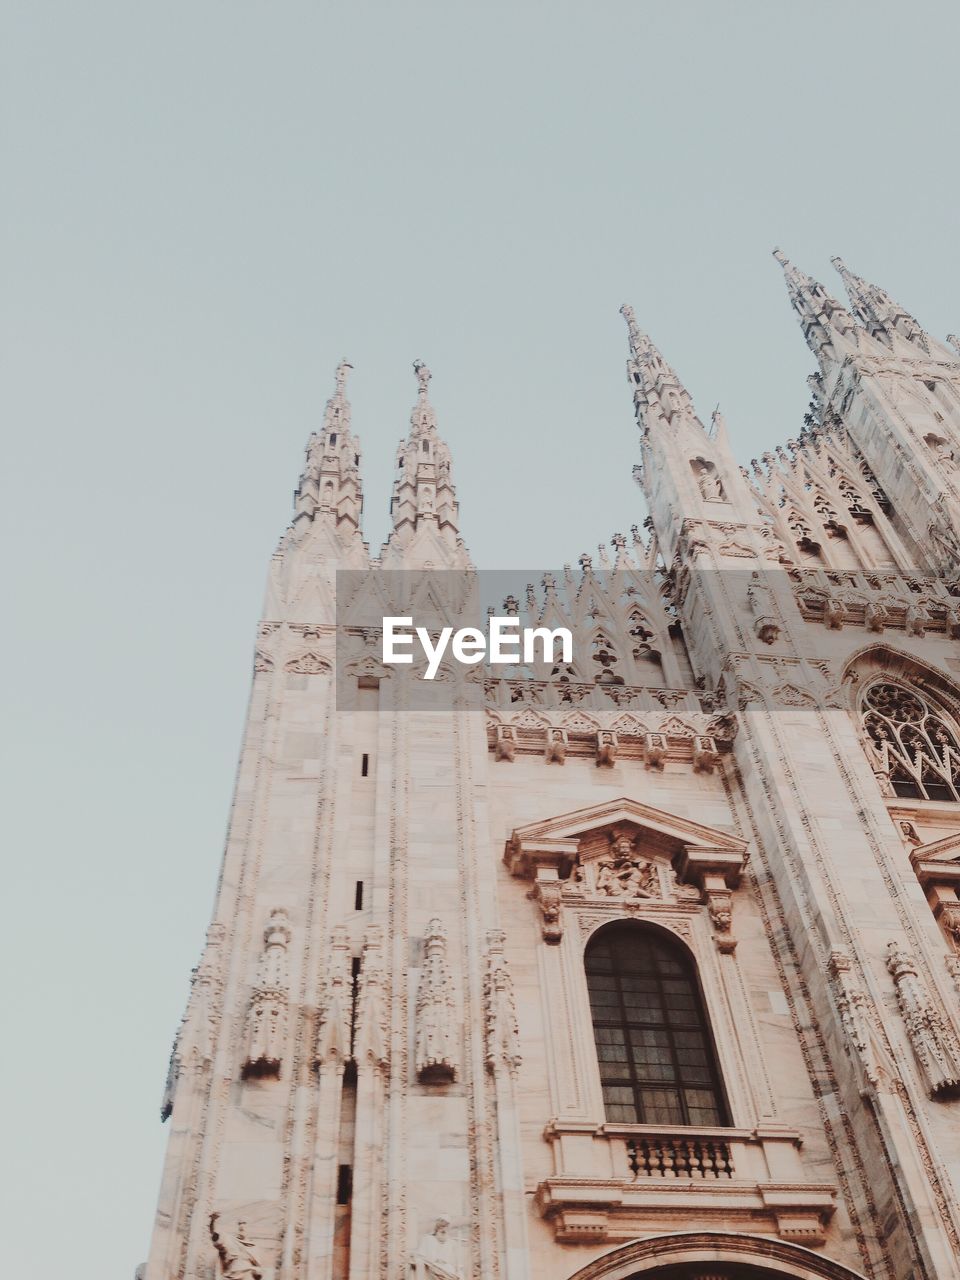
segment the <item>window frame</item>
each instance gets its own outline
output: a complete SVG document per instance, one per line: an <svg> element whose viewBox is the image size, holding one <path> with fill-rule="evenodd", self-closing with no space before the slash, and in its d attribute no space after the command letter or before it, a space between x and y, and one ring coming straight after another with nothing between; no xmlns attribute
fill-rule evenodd
<svg viewBox="0 0 960 1280"><path fill-rule="evenodd" d="M612 920L591 935L583 951L583 968L603 1106L606 1123L618 1125L642 1124L665 1128L687 1128L696 1129L733 1127L732 1110L726 1088L716 1041L695 955L673 932L658 927L648 920ZM645 1077L638 1071L634 1053L634 1033L652 1032L662 1033L669 1055L670 1078ZM695 1004L686 1021L671 1018L667 982L671 979L658 962L659 957L677 966ZM624 980L630 978L654 983L660 1020L640 1018L626 1000ZM620 1031L626 1055L621 1074L614 1080L607 1078L598 1032L602 1030ZM648 971L626 968L616 946L617 940L631 936L643 936L651 950L652 963ZM683 1047L677 1044L678 1035L692 1031L700 1036L707 1062L695 1065L702 1070L705 1065L707 1080L684 1079L692 1065L683 1058ZM609 975L614 980L612 989L616 995L615 1016L598 1015L590 978ZM617 1103L607 1101L606 1088L630 1089L635 1120L611 1118L608 1110ZM717 1115L711 1119L692 1118L688 1092L695 1090L710 1094ZM649 1096L657 1092L675 1095L680 1117L666 1118L650 1113L654 1104ZM610 968L591 971L591 953L606 944Z"/></svg>

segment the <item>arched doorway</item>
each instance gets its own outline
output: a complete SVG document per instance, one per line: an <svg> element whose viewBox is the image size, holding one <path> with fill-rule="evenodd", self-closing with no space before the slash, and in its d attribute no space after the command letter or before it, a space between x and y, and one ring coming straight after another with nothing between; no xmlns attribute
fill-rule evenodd
<svg viewBox="0 0 960 1280"><path fill-rule="evenodd" d="M596 1259L571 1275L568 1280L787 1280L864 1280L862 1274L800 1246L793 1245L776 1238L724 1232L693 1232L651 1237L622 1246Z"/></svg>

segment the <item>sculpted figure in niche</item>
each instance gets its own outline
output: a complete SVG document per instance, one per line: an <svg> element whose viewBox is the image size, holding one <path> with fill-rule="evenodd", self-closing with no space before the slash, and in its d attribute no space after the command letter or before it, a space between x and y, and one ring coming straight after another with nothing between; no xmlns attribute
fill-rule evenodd
<svg viewBox="0 0 960 1280"><path fill-rule="evenodd" d="M219 1213L212 1213L209 1220L209 1229L212 1241L219 1257L221 1274L229 1280L262 1280L263 1272L252 1250L251 1244L246 1238L246 1223L238 1222L236 1235L232 1236L226 1231L218 1226Z"/></svg>
<svg viewBox="0 0 960 1280"><path fill-rule="evenodd" d="M459 1264L456 1241L449 1236L450 1220L445 1215L437 1218L432 1232L422 1237L412 1258L410 1268L411 1280L465 1280Z"/></svg>
<svg viewBox="0 0 960 1280"><path fill-rule="evenodd" d="M725 501L725 495L716 468L714 464L702 458L698 458L691 461L691 466L697 479L698 485L705 501Z"/></svg>
<svg viewBox="0 0 960 1280"><path fill-rule="evenodd" d="M933 433L929 433L924 437L924 441L931 450L938 462L948 470L955 470L957 464L952 450L945 439Z"/></svg>

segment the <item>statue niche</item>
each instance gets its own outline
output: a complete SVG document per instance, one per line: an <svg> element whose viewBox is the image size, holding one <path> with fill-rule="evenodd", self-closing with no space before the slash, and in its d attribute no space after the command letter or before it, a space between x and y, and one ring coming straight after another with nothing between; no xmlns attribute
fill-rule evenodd
<svg viewBox="0 0 960 1280"><path fill-rule="evenodd" d="M726 496L714 463L701 457L691 459L690 465L695 477L702 496L705 501L713 501L726 502Z"/></svg>

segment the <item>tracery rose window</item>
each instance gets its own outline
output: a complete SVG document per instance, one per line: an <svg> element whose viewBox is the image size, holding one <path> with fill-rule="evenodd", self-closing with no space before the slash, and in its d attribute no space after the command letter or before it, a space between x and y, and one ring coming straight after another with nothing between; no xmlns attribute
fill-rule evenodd
<svg viewBox="0 0 960 1280"><path fill-rule="evenodd" d="M956 733L943 714L918 692L888 681L872 684L864 694L862 705L862 723L869 743L895 794L903 797L960 802L960 746Z"/></svg>

